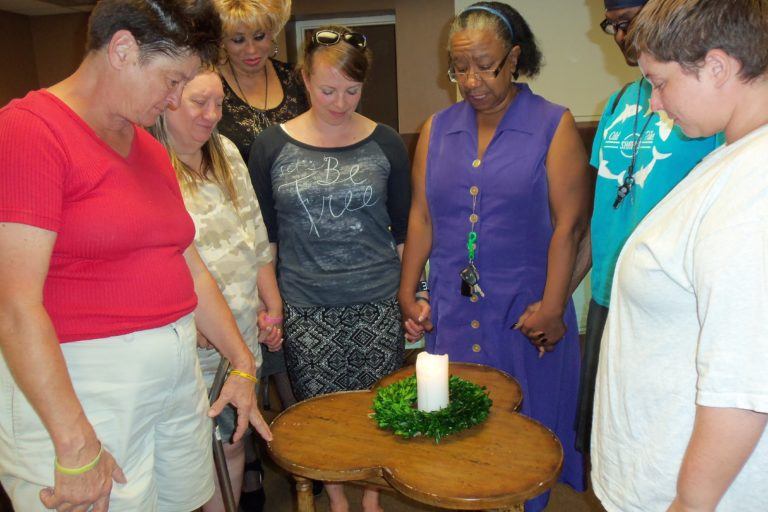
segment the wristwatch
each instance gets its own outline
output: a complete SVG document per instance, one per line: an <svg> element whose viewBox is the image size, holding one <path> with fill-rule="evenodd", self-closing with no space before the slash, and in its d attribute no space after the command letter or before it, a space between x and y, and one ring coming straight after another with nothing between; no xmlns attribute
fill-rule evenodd
<svg viewBox="0 0 768 512"><path fill-rule="evenodd" d="M416 292L427 292L430 290L429 289L427 281L421 280L418 283Z"/></svg>

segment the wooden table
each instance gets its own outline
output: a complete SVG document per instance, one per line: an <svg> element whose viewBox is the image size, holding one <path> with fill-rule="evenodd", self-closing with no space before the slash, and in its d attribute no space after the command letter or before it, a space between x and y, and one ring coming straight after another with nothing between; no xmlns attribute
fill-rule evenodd
<svg viewBox="0 0 768 512"><path fill-rule="evenodd" d="M554 434L537 422L516 412L522 400L519 385L508 375L486 366L462 363L450 363L451 374L488 387L493 403L487 422L446 438L436 445L433 439L422 437L406 440L379 428L369 416L376 389L413 374L414 366L406 367L382 380L372 391L356 391L331 394L298 403L275 418L270 426L275 438L268 446L273 460L297 479L298 512L315 512L310 479L336 482L355 481L390 487L419 502L448 509L523 511L523 502L537 496L553 486L561 471L563 456L561 445Z"/></svg>

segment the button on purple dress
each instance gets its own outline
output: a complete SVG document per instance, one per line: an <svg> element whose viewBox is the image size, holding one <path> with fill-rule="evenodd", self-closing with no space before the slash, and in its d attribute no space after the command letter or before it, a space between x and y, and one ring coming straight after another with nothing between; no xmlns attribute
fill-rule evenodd
<svg viewBox="0 0 768 512"><path fill-rule="evenodd" d="M511 329L528 305L542 298L546 279L549 242L553 233L545 162L548 149L565 109L533 94L526 84L518 84L518 94L500 123L479 165L473 166L477 153L477 128L474 109L466 102L458 103L435 115L432 125L427 164L426 192L433 229L433 241L430 259L430 289L434 330L427 337L427 350L432 353L448 353L451 360L489 365L513 375L523 389L522 413L536 419L556 433L564 448L564 465L560 480L579 490L584 490L583 459L575 449L575 427L580 358L577 323L572 302L568 304L565 316L566 334L553 351L539 358L539 352L519 331ZM468 264L466 244L472 210L471 187L479 188L476 208L478 241L475 261L485 297L475 302L461 295L459 273ZM526 503L526 511L540 511L547 505L548 494Z"/></svg>

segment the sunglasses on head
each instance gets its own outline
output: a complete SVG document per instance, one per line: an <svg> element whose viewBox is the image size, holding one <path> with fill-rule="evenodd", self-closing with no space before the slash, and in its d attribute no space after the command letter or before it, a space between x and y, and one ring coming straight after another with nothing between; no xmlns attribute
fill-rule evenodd
<svg viewBox="0 0 768 512"><path fill-rule="evenodd" d="M361 50L366 48L367 42L365 35L355 32L345 32L341 33L334 30L321 30L313 34L311 41L317 45L326 46L331 46L337 44L342 40L351 45Z"/></svg>

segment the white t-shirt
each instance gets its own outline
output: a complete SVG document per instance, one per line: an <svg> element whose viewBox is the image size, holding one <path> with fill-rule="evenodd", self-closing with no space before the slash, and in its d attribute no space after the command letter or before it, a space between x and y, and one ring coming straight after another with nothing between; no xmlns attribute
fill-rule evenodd
<svg viewBox="0 0 768 512"><path fill-rule="evenodd" d="M719 149L708 156L644 219L627 242L619 258L613 284L610 313L602 340L597 380L592 441L592 479L595 492L609 512L664 512L675 497L678 474L692 431L696 406L739 408L768 413L768 126L764 126L733 144ZM718 511L765 512L768 508L768 435L764 434L754 452L718 506Z"/></svg>

